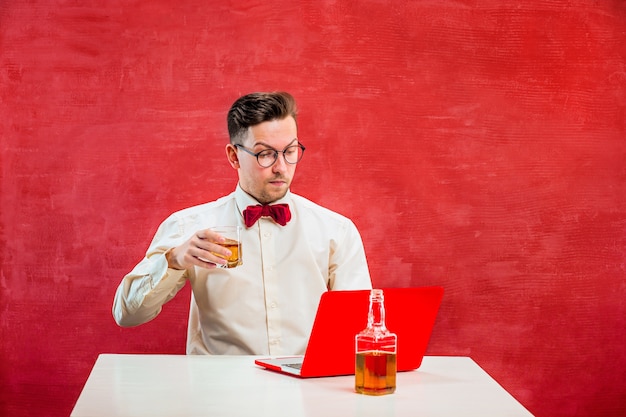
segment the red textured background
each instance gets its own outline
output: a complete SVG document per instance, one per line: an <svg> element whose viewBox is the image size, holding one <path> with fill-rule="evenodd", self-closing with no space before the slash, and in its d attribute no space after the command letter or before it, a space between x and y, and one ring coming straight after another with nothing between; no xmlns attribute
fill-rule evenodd
<svg viewBox="0 0 626 417"><path fill-rule="evenodd" d="M285 89L300 101L300 136L307 149L292 190L353 218L362 232L375 286L443 285L447 290L428 353L471 356L536 416L625 416L626 404L626 0L453 1L250 1L155 0L90 2L33 0L0 2L0 416L68 416L99 352L184 352L188 288L153 322L135 329L118 329L109 312L118 281L142 256L157 226L171 211L215 198L235 188L235 174L224 161L225 112L237 96L253 91Z"/></svg>

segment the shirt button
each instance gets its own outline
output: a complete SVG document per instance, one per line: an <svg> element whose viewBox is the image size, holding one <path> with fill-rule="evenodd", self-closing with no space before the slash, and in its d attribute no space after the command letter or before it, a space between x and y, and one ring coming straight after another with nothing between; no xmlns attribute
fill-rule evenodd
<svg viewBox="0 0 626 417"><path fill-rule="evenodd" d="M276 302L272 302L270 305L271 308L274 309L277 307L277 303Z"/></svg>

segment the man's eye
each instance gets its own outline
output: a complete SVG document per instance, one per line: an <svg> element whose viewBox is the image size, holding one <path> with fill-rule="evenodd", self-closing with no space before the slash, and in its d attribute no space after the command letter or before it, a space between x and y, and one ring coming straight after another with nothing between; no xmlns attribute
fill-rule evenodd
<svg viewBox="0 0 626 417"><path fill-rule="evenodd" d="M268 159L273 158L275 152L271 150L267 150L259 153L258 156L259 158Z"/></svg>

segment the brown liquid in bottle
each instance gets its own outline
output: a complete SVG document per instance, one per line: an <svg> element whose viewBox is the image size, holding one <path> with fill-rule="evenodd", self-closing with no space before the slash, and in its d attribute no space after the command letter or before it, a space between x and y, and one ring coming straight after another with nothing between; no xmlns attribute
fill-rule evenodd
<svg viewBox="0 0 626 417"><path fill-rule="evenodd" d="M360 352L356 354L355 383L356 392L372 395L381 395L393 393L396 387L396 354L392 353L375 351L369 352Z"/></svg>

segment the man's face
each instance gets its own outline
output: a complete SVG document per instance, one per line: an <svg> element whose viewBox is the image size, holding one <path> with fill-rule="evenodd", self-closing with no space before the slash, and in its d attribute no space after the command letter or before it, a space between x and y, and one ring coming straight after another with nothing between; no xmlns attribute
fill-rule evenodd
<svg viewBox="0 0 626 417"><path fill-rule="evenodd" d="M242 145L255 154L268 148L279 151L278 158L274 164L266 168L260 166L255 157L241 149L234 148L236 156L231 154L231 157L236 157L238 161L238 167L239 183L242 189L263 204L271 203L283 197L288 190L295 173L296 165L286 163L281 152L288 146L298 144L296 121L290 116L284 119L265 122L248 128L248 134Z"/></svg>

